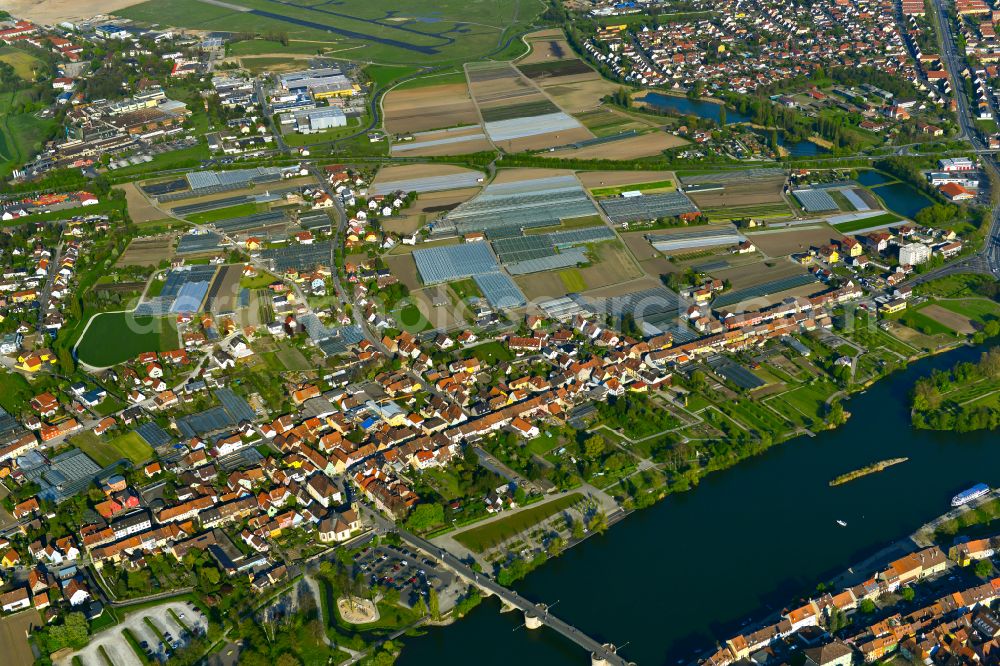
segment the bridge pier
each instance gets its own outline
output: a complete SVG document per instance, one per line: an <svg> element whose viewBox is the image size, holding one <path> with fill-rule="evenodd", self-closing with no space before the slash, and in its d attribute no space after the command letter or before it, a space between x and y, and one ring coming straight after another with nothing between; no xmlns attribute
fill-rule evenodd
<svg viewBox="0 0 1000 666"><path fill-rule="evenodd" d="M608 659L592 651L591 656L591 662L592 666L612 666L612 662ZM613 655L617 655L617 647L613 644L607 643L602 645L607 652Z"/></svg>
<svg viewBox="0 0 1000 666"><path fill-rule="evenodd" d="M542 619L535 614L529 611L524 612L525 623L525 627L530 630L540 629L543 625Z"/></svg>

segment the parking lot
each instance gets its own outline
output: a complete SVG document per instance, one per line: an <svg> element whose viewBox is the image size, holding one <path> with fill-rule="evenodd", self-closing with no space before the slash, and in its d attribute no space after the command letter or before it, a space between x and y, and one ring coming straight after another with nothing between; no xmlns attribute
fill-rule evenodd
<svg viewBox="0 0 1000 666"><path fill-rule="evenodd" d="M171 653L185 645L193 634L204 634L207 630L207 619L191 603L174 601L128 615L122 623L108 628L95 635L87 647L57 662L57 666L69 666L77 655L85 666L106 666L100 650L102 646L110 661L116 666L143 666L141 662L122 632L126 628L130 630L149 659L165 662ZM147 618L163 636L163 641L146 622ZM177 615L177 619L171 614L171 610Z"/></svg>
<svg viewBox="0 0 1000 666"><path fill-rule="evenodd" d="M441 612L448 611L465 591L466 585L449 571L436 565L432 560L405 547L376 546L363 549L355 559L354 574L362 574L372 588L379 586L392 588L399 591L401 603L409 607L420 603L420 598L426 596L428 589L432 587L437 590Z"/></svg>

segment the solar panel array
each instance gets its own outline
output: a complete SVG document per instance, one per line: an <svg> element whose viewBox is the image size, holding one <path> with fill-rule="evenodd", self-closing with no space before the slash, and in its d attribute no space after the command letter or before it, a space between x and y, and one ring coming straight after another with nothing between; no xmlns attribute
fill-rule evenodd
<svg viewBox="0 0 1000 666"><path fill-rule="evenodd" d="M208 252L221 248L222 237L218 234L209 232L211 233L197 234L189 233L180 237L176 251L177 254L192 254Z"/></svg>
<svg viewBox="0 0 1000 666"><path fill-rule="evenodd" d="M490 184L476 197L452 210L445 218L454 225L459 234L502 228L525 228L557 225L563 219L593 215L598 213L586 192L575 177L570 175L549 177L510 183Z"/></svg>
<svg viewBox="0 0 1000 666"><path fill-rule="evenodd" d="M492 241L493 248L501 263L507 264L536 259L557 254L554 245L548 235L535 235L521 236L500 239Z"/></svg>
<svg viewBox="0 0 1000 666"><path fill-rule="evenodd" d="M332 266L332 242L327 241L310 245L297 245L280 248L268 249L261 251L261 257L265 260L271 261L276 271L283 271L291 269L300 270L311 270L319 266Z"/></svg>
<svg viewBox="0 0 1000 666"><path fill-rule="evenodd" d="M611 220L616 223L654 220L663 217L675 217L688 213L697 213L699 209L682 191L630 197L621 197L599 200L600 205Z"/></svg>
<svg viewBox="0 0 1000 666"><path fill-rule="evenodd" d="M251 198L245 195L237 196L185 205L172 208L173 213L182 217L233 206L245 203Z"/></svg>
<svg viewBox="0 0 1000 666"><path fill-rule="evenodd" d="M474 276L476 283L491 306L498 309L515 308L524 306L527 302L525 295L509 276L498 273L488 273Z"/></svg>
<svg viewBox="0 0 1000 666"><path fill-rule="evenodd" d="M570 248L558 254L506 265L508 272L515 275L520 275L571 267L589 262L583 249L577 248Z"/></svg>
<svg viewBox="0 0 1000 666"><path fill-rule="evenodd" d="M771 281L747 288L726 293L715 299L712 304L714 309L731 305L755 298L763 297L772 294L817 282L816 278L810 274L806 273Z"/></svg>
<svg viewBox="0 0 1000 666"><path fill-rule="evenodd" d="M824 190L807 189L805 190L796 190L792 193L806 212L817 212L835 210L840 210L837 204L828 192Z"/></svg>
<svg viewBox="0 0 1000 666"><path fill-rule="evenodd" d="M138 435L152 447L158 447L170 443L173 439L164 429L154 422L149 422L139 425L135 430Z"/></svg>
<svg viewBox="0 0 1000 666"><path fill-rule="evenodd" d="M481 173L474 171L469 172L432 176L416 177L403 180L373 183L369 190L369 195L385 195L399 191L406 192L429 192L477 186L483 177Z"/></svg>
<svg viewBox="0 0 1000 666"><path fill-rule="evenodd" d="M580 128L583 127L576 119L566 113L560 112L488 122L483 125L492 142L500 142L544 134Z"/></svg>
<svg viewBox="0 0 1000 666"><path fill-rule="evenodd" d="M431 248L413 251L413 256L423 283L427 285L467 278L478 274L499 272L498 265L487 244L482 242L473 242L459 245Z"/></svg>
<svg viewBox="0 0 1000 666"><path fill-rule="evenodd" d="M772 179L785 177L785 170L778 168L755 168L753 169L735 169L731 171L723 171L701 174L682 176L681 179L684 184L694 184L724 182L734 182Z"/></svg>

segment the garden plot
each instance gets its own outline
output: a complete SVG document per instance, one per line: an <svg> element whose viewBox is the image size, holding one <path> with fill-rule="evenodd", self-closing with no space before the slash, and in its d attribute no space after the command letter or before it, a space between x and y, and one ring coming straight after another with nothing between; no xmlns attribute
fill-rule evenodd
<svg viewBox="0 0 1000 666"><path fill-rule="evenodd" d="M724 219L735 219L745 217L791 217L791 212L782 195L785 180L783 172L776 170L765 170L760 176L739 180L722 179L723 174L719 174L720 180L716 182L696 182L697 187L716 187L700 191L690 189L690 179L686 177L682 178L688 190L689 197L711 218Z"/></svg>
<svg viewBox="0 0 1000 666"><path fill-rule="evenodd" d="M403 214L381 219L381 227L387 231L404 235L408 235L445 214L473 197L481 190L477 187L420 194L412 205L401 212Z"/></svg>
<svg viewBox="0 0 1000 666"><path fill-rule="evenodd" d="M169 234L149 237L140 237L133 239L115 264L119 267L130 266L157 266L163 261L169 261L173 256L173 243L175 236Z"/></svg>
<svg viewBox="0 0 1000 666"><path fill-rule="evenodd" d="M386 131L396 134L415 133L435 129L477 124L479 120L475 105L466 84L445 84L408 89L395 89L386 94L383 103Z"/></svg>
<svg viewBox="0 0 1000 666"><path fill-rule="evenodd" d="M804 228L800 226L790 227L786 229L750 233L746 236L763 252L769 256L776 257L805 252L811 248L844 240L843 236L833 229L826 225L810 225Z"/></svg>

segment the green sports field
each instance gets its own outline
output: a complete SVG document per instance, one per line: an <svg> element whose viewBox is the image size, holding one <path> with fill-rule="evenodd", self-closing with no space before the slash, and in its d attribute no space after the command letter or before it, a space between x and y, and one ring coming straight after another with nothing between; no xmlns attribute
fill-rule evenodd
<svg viewBox="0 0 1000 666"><path fill-rule="evenodd" d="M118 364L134 358L141 352L150 351L164 351L178 348L176 325L171 318L137 317L130 313L104 313L95 316L76 348L77 356L80 361L94 367L106 367Z"/></svg>
<svg viewBox="0 0 1000 666"><path fill-rule="evenodd" d="M482 526L465 531L455 536L455 540L476 552L482 552L508 539L569 508L582 499L582 493L572 493L547 503L531 507Z"/></svg>
<svg viewBox="0 0 1000 666"><path fill-rule="evenodd" d="M345 0L337 4L316 0L299 0L289 3L272 0L232 0L227 4L245 7L247 12L198 0L150 0L115 12L119 16L146 23L193 29L237 31L271 35L283 34L299 48L304 41L312 42L315 50L338 51L342 57L369 62L396 63L432 63L476 59L503 47L521 26L535 18L543 9L542 3L535 0L440 0L429 5L421 0ZM260 49L263 45L236 46L237 51Z"/></svg>

